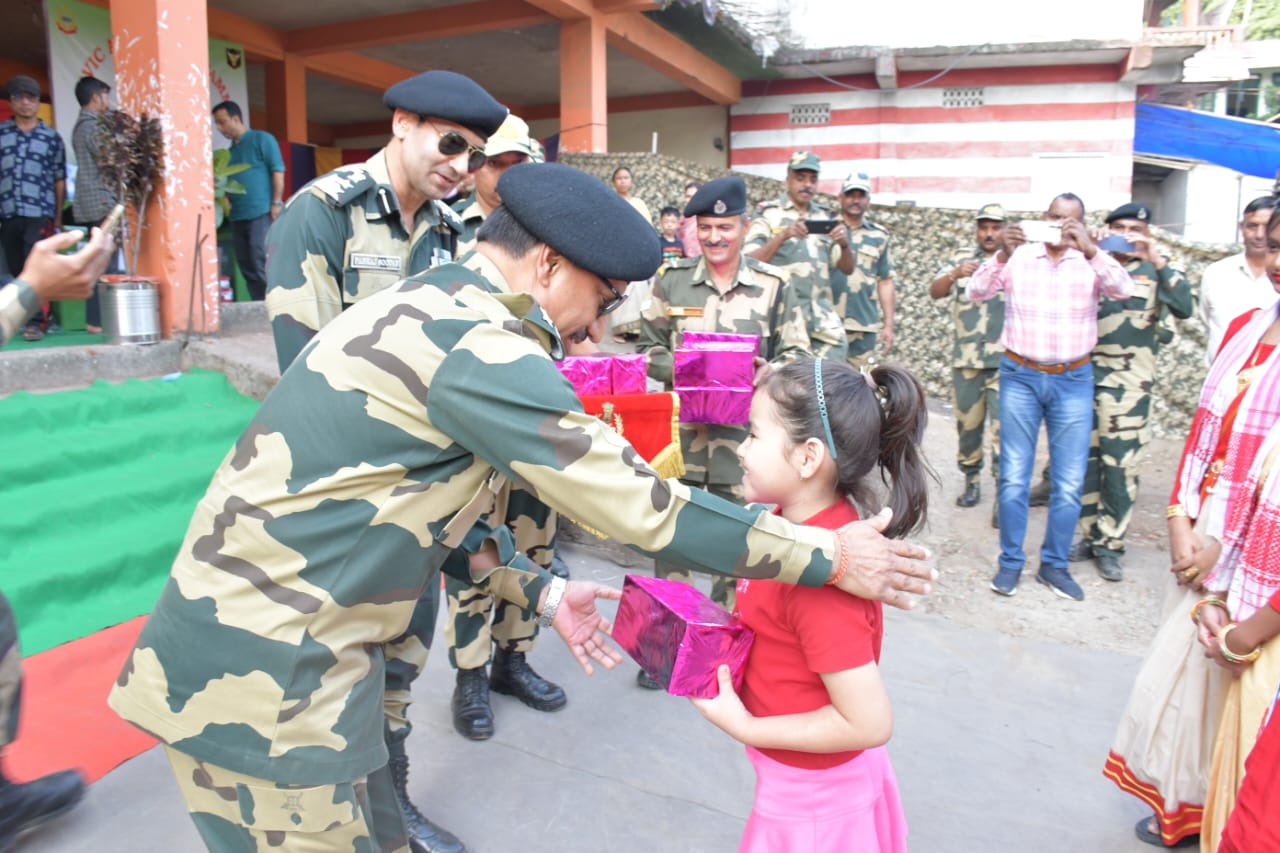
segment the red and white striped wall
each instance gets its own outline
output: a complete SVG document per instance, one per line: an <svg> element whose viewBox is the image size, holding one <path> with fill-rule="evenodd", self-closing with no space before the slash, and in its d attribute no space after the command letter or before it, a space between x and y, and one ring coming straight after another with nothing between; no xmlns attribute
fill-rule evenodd
<svg viewBox="0 0 1280 853"><path fill-rule="evenodd" d="M782 179L790 153L803 147L822 157L821 189L837 193L842 177L859 170L871 175L875 204L912 202L922 206L970 209L995 201L1015 210L1043 210L1060 191L1076 192L1090 210L1112 208L1130 200L1134 127L1135 85L1118 82L1119 68L1113 65L1015 67L953 71L932 82L922 83L937 72L900 72L897 92L881 91L870 74L835 78L840 85L818 77L744 83L744 98L730 110L731 169ZM791 124L791 111L794 104L830 105L830 123L811 125ZM944 100L961 95L982 105L944 107Z"/></svg>

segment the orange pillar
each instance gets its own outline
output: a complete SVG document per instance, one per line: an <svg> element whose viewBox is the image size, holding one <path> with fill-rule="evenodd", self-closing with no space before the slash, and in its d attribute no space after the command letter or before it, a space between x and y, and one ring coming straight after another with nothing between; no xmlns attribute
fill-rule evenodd
<svg viewBox="0 0 1280 853"><path fill-rule="evenodd" d="M597 14L585 19L560 21L560 152L604 153L608 150L607 125L607 93L606 30L602 15Z"/></svg>
<svg viewBox="0 0 1280 853"><path fill-rule="evenodd" d="M268 118L265 129L280 140L286 140L291 143L308 143L306 83L306 67L301 57L295 54L286 54L281 61L268 61L265 65L266 110Z"/></svg>
<svg viewBox="0 0 1280 853"><path fill-rule="evenodd" d="M178 331L214 332L218 329L220 308L212 187L207 8L204 0L110 0L116 80L115 87L120 107L136 115L145 112L160 119L164 136L164 176L147 208L138 273L158 278L162 330L166 338Z"/></svg>

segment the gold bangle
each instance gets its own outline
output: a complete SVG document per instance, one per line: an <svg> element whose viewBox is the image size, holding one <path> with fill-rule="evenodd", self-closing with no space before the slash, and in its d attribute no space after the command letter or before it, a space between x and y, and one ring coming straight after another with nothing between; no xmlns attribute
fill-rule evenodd
<svg viewBox="0 0 1280 853"><path fill-rule="evenodd" d="M1220 641L1220 650L1225 659L1233 663L1251 663L1257 660L1261 654L1261 645L1244 655L1240 655L1230 650L1227 644L1227 638L1231 631L1238 627L1237 623L1229 622L1220 629L1217 635Z"/></svg>
<svg viewBox="0 0 1280 853"><path fill-rule="evenodd" d="M1170 519L1177 517L1188 517L1188 511L1180 504L1170 504L1167 509L1167 518Z"/></svg>
<svg viewBox="0 0 1280 853"><path fill-rule="evenodd" d="M1190 614L1193 623L1199 624L1198 616L1202 608L1206 606L1214 606L1218 607L1224 611L1229 619L1232 617L1227 603L1222 599L1215 596L1208 596L1194 604Z"/></svg>

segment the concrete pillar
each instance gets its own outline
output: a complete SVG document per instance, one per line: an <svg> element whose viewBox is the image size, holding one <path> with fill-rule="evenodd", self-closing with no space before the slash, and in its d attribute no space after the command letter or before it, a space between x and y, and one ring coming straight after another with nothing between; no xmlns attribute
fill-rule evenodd
<svg viewBox="0 0 1280 853"><path fill-rule="evenodd" d="M166 338L178 331L214 332L218 329L220 309L212 185L207 6L204 0L110 0L116 80L114 88L121 108L135 115L145 112L160 119L164 136L164 176L148 206L137 273L158 278L161 328Z"/></svg>
<svg viewBox="0 0 1280 853"><path fill-rule="evenodd" d="M286 54L281 61L268 61L265 67L267 131L283 142L305 144L309 143L307 122L306 69L303 58L295 54Z"/></svg>
<svg viewBox="0 0 1280 853"><path fill-rule="evenodd" d="M602 153L608 151L607 124L607 94L606 29L602 15L596 15L578 20L562 20L560 26L560 85L561 93L559 150L563 152Z"/></svg>

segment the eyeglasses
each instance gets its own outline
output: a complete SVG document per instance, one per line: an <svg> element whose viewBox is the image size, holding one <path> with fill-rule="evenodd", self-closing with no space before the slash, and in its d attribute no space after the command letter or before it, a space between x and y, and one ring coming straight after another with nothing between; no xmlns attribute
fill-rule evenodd
<svg viewBox="0 0 1280 853"><path fill-rule="evenodd" d="M428 122L438 135L438 149L441 154L450 157L454 157L468 150L467 170L469 174L476 172L485 165L487 158L483 149L470 144L463 135L455 131L442 131L432 123Z"/></svg>
<svg viewBox="0 0 1280 853"><path fill-rule="evenodd" d="M609 280L602 276L598 276L607 289L612 293L612 298L601 305L598 309L597 317L602 317L616 310L626 300L626 294L620 293Z"/></svg>

